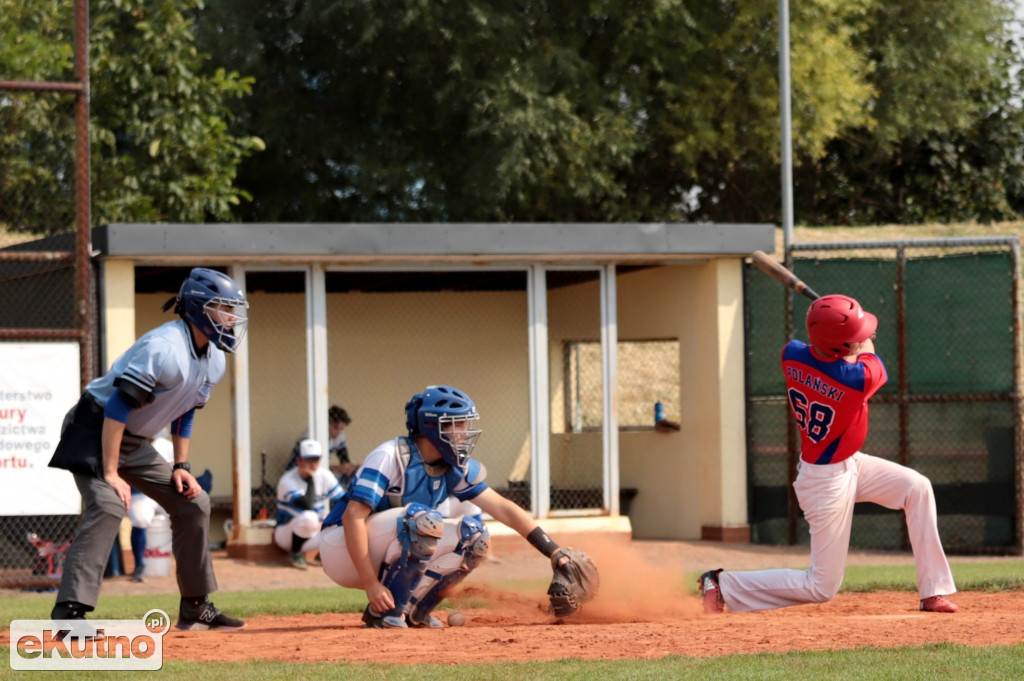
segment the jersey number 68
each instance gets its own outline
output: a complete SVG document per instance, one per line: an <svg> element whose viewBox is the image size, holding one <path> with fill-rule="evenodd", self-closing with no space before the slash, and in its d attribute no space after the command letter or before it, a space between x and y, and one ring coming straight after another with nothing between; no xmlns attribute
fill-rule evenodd
<svg viewBox="0 0 1024 681"><path fill-rule="evenodd" d="M833 409L827 405L819 402L809 402L806 396L798 390L791 388L788 392L789 400L795 419L800 429L805 432L808 438L815 443L821 442L827 435L835 414Z"/></svg>

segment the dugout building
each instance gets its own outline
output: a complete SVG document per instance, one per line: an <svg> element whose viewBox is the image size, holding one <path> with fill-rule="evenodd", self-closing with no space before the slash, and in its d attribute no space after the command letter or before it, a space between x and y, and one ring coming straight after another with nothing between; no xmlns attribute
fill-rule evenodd
<svg viewBox="0 0 1024 681"><path fill-rule="evenodd" d="M626 538L748 540L745 424L743 260L757 249L773 252L775 236L771 224L648 224L108 224L92 230L99 331L97 365L105 368L141 334L171 318L159 310L194 265L222 269L244 285L250 302L248 334L238 353L229 358L229 374L196 419L190 456L195 471L211 470L215 508L212 538L225 540L231 555L256 557L269 549L274 489L304 428L326 444L328 407L341 404L353 418L346 432L351 459L357 463L380 442L404 433L404 403L432 383L456 385L476 400L483 432L474 455L487 465L489 483L541 519L555 535L600 531Z"/></svg>
<svg viewBox="0 0 1024 681"><path fill-rule="evenodd" d="M326 442L328 406L339 403L354 419L347 431L352 460L358 463L374 446L403 432L405 400L432 382L458 385L474 397L482 414L483 436L475 453L489 467L489 483L541 519L556 536L599 532L615 538L741 540L770 544L806 542L806 527L790 494L797 447L778 368L778 347L795 332L808 304L743 262L754 249L771 251L773 230L769 225L553 224L119 225L93 229L90 249L73 249L70 234L0 249L0 584L22 582L22 571L48 576L60 568L53 552L73 532L80 504L70 475L46 467L64 413L87 381L143 333L171 318L159 310L196 264L226 270L245 286L251 303L249 333L212 401L199 415L191 449L194 468L213 474L213 538L238 556L281 555L270 546L275 484L289 462L292 445L305 429ZM975 237L792 245L795 270L809 282L826 282L863 300L887 329L878 340L891 380L872 400L872 428L865 450L922 471L933 481L943 542L951 553L1020 553L1024 476L1019 243L1016 237ZM909 550L901 512L859 503L851 544L861 548ZM525 546L498 524L496 542ZM72 264L71 251L89 254L81 271Z"/></svg>

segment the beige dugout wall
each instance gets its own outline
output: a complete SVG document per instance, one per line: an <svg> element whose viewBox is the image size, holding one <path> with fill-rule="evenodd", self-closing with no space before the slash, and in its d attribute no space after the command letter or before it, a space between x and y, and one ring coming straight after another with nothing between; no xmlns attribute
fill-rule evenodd
<svg viewBox="0 0 1024 681"><path fill-rule="evenodd" d="M746 459L742 289L741 260L715 259L702 264L669 266L622 274L617 278L619 334L621 340L674 337L680 340L681 429L677 432L623 431L620 435L620 470L622 485L639 489L630 513L635 538L651 539L714 539L741 540L749 536L746 503Z"/></svg>
<svg viewBox="0 0 1024 681"><path fill-rule="evenodd" d="M266 453L266 483L275 488L291 457L293 445L307 427L306 308L305 296L300 293L272 293L254 291L249 293L249 329L245 342L249 352L251 472L252 485L255 489L262 484L263 466L262 453Z"/></svg>
<svg viewBox="0 0 1024 681"><path fill-rule="evenodd" d="M639 490L629 509L634 538L646 539L744 538L747 534L744 366L742 327L742 285L739 261L714 260L699 264L663 266L617 275L618 340L678 339L680 343L680 377L681 431L668 432L626 429L619 432L620 487ZM601 432L566 432L563 344L568 339L594 339L599 330L599 283L595 281L552 291L549 300L549 352L551 392L551 479L554 487L573 479L579 470L601 471ZM620 389L629 378L619 373Z"/></svg>
<svg viewBox="0 0 1024 681"><path fill-rule="evenodd" d="M333 293L327 295L329 400L346 408L353 420L347 431L351 459L358 463L381 442L406 433L404 407L409 398L431 384L448 384L464 390L476 403L483 432L474 455L487 466L489 484L501 488L510 480L528 479L530 448L527 300L525 291L365 293Z"/></svg>
<svg viewBox="0 0 1024 681"><path fill-rule="evenodd" d="M465 390L476 401L484 431L476 453L488 468L489 483L503 488L509 480L528 480L530 459L526 293L513 291L376 294L349 293L328 295L329 400L347 408L354 421L347 431L351 456L356 463L383 441L405 433L404 406L409 397L431 383L447 383ZM250 365L252 486L260 485L260 451L268 452L268 480L273 486L307 420L307 387L305 377L305 303L303 295L256 292L250 293L248 344ZM197 413L190 456L197 470L210 469L214 476L213 496L231 496L231 377L229 372L206 407ZM142 294L135 296L135 335L121 339L130 346L137 336L174 317L159 310L168 294ZM468 333L455 335L454 343L441 348L426 325L455 323L466 324Z"/></svg>
<svg viewBox="0 0 1024 681"><path fill-rule="evenodd" d="M747 532L741 259L716 259L704 263L658 267L617 276L619 339L680 338L681 432L627 431L620 432L620 486L639 490L629 512L634 537L648 539L740 538ZM478 402L484 433L477 451L495 487L504 487L509 480L528 480L530 466L527 313L526 291L389 294L328 293L329 400L347 408L354 419L348 437L353 460L359 462L375 445L404 431L404 400L430 383L448 382L464 389ZM305 347L305 304L303 295L253 292L249 332L253 486L259 485L259 451L288 451L306 422ZM232 495L231 428L231 373L196 417L191 456L196 470L210 469L214 476L213 497ZM173 317L159 310L168 294L135 295L134 332L126 335L120 327L131 315L118 291L134 291L133 265L110 260L105 264L106 316L106 351L119 353L144 332ZM597 281L552 293L549 315L559 315L560 336L550 338L552 426L564 423L560 341L591 329L596 311L580 308L577 301L598 295ZM558 471L577 451L588 457L600 457L600 433L567 434L552 433L552 483L558 485ZM434 347L437 329L457 322L467 329L445 348Z"/></svg>

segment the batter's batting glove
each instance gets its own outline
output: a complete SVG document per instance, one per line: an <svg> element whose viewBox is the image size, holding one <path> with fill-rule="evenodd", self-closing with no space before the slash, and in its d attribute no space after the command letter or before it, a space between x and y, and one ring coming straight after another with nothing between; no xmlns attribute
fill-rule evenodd
<svg viewBox="0 0 1024 681"><path fill-rule="evenodd" d="M547 592L553 613L558 617L571 615L578 611L581 605L596 597L600 586L600 578L596 567L588 555L582 551L567 547L556 550L551 557L553 572L552 581ZM569 558L566 563L559 565L561 558Z"/></svg>

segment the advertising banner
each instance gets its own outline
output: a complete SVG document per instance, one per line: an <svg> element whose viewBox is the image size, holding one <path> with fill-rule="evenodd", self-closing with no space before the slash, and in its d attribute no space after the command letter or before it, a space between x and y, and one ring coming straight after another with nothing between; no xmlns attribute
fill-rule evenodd
<svg viewBox="0 0 1024 681"><path fill-rule="evenodd" d="M37 515L77 515L80 511L80 497L71 472L47 467L59 439L62 422L68 410L76 404L80 395L80 360L78 343L69 342L4 343L0 344L0 516Z"/></svg>

